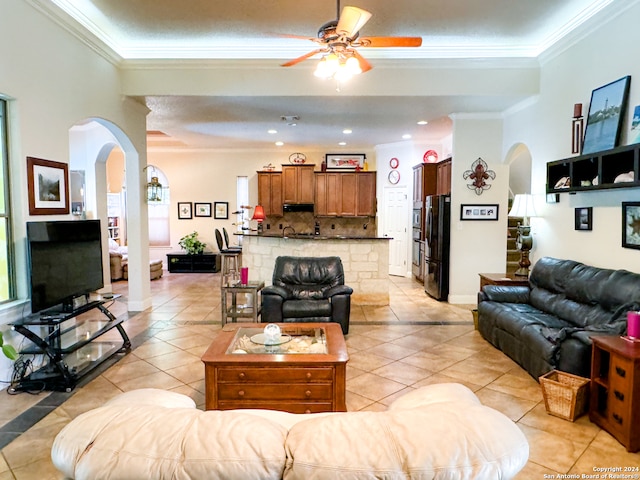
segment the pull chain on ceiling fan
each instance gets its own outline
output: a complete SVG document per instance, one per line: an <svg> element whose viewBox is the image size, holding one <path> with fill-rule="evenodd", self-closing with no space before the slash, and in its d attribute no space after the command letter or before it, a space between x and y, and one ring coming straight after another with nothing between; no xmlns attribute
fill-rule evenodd
<svg viewBox="0 0 640 480"><path fill-rule="evenodd" d="M345 80L353 75L368 71L373 66L358 52L358 48L420 47L422 43L422 37L360 37L359 32L372 16L371 12L352 6L346 6L340 11L340 0L337 0L337 20L330 21L321 26L316 37L306 37L294 35L283 35L289 38L308 39L322 46L306 54L282 64L282 66L287 67L295 65L318 54L323 54L314 75L323 78L333 78L339 81Z"/></svg>

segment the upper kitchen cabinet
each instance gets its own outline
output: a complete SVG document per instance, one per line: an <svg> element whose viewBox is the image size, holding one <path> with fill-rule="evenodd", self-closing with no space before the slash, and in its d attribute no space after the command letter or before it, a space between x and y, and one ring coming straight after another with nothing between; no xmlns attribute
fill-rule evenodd
<svg viewBox="0 0 640 480"><path fill-rule="evenodd" d="M264 207L265 215L283 216L283 192L282 185L283 181L281 172L262 172L258 171L258 204Z"/></svg>
<svg viewBox="0 0 640 480"><path fill-rule="evenodd" d="M314 173L315 165L282 165L283 196L283 204L301 204L306 203L310 204L314 203Z"/></svg>
<svg viewBox="0 0 640 480"><path fill-rule="evenodd" d="M433 195L437 193L437 164L433 163L422 163L413 167L413 195L414 209L420 208L424 208L424 201L426 196Z"/></svg>
<svg viewBox="0 0 640 480"><path fill-rule="evenodd" d="M453 159L449 158L435 164L437 167L437 174L436 195L445 195L451 193L451 180L452 160Z"/></svg>
<svg viewBox="0 0 640 480"><path fill-rule="evenodd" d="M376 216L376 172L327 172L315 174L315 213L319 216Z"/></svg>

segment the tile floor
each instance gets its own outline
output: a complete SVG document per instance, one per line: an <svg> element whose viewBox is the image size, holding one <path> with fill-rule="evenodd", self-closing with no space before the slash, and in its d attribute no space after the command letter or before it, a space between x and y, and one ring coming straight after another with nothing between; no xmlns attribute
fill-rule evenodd
<svg viewBox="0 0 640 480"><path fill-rule="evenodd" d="M455 306L434 301L425 295L420 285L407 278L392 277L390 307L353 306L351 331L346 340L350 355L347 380L347 406L349 411L385 409L391 401L410 389L437 382L460 382L471 388L484 403L502 412L518 424L530 442L530 460L516 480L552 478L557 474L593 474L595 467L628 467L640 465L640 453L630 454L611 436L594 425L584 415L574 423L546 414L539 384L507 357L483 340L474 328L470 311L473 306ZM73 418L123 391L145 387L169 389L190 395L201 408L204 403L203 367L199 358L220 328L220 301L219 278L217 274L165 274L164 278L152 282L153 308L130 316L124 326L132 340L133 349L116 363L102 369L70 393L50 393L9 395L0 391L0 445L5 445L0 451L0 480L55 479L64 478L53 468L49 455L53 437ZM117 301L111 309L117 315L127 315L125 303ZM126 282L118 282L113 288L126 296Z"/></svg>

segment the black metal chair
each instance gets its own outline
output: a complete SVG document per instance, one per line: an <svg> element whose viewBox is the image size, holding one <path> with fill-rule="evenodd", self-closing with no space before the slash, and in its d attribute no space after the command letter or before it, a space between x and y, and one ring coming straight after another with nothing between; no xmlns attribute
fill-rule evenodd
<svg viewBox="0 0 640 480"><path fill-rule="evenodd" d="M226 250L234 251L235 250L242 251L242 247L240 246L231 246L229 242L229 236L227 232L226 228L223 227L223 231L224 239Z"/></svg>
<svg viewBox="0 0 640 480"><path fill-rule="evenodd" d="M224 246L222 234L219 229L215 229L216 242L221 256L221 272L224 284L226 280L226 276L234 272L239 273L241 265L241 248L237 249L229 249Z"/></svg>

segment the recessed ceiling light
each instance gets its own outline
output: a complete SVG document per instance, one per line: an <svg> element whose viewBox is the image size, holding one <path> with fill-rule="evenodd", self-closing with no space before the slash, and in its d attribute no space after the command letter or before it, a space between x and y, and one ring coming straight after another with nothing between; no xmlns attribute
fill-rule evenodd
<svg viewBox="0 0 640 480"><path fill-rule="evenodd" d="M269 129L268 132L270 134L276 134L277 132L277 130L273 129Z"/></svg>
<svg viewBox="0 0 640 480"><path fill-rule="evenodd" d="M343 132L343 134L351 134L352 132L352 130L350 129L344 129Z"/></svg>
<svg viewBox="0 0 640 480"><path fill-rule="evenodd" d="M343 141L342 141L338 143L338 145L343 146L345 146L347 143Z"/></svg>
<svg viewBox="0 0 640 480"><path fill-rule="evenodd" d="M427 125L428 123L428 122L424 120L421 120L416 123L419 125Z"/></svg>
<svg viewBox="0 0 640 480"><path fill-rule="evenodd" d="M284 144L284 142L280 141L275 142L275 145L278 146L283 146Z"/></svg>
<svg viewBox="0 0 640 480"><path fill-rule="evenodd" d="M409 134L405 134L403 135L402 136L403 139L409 139L413 137Z"/></svg>

